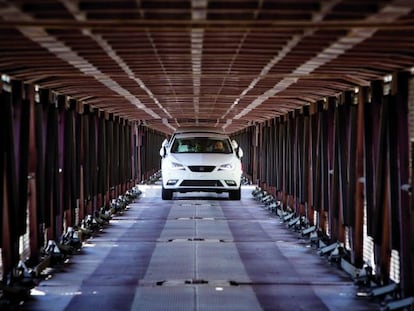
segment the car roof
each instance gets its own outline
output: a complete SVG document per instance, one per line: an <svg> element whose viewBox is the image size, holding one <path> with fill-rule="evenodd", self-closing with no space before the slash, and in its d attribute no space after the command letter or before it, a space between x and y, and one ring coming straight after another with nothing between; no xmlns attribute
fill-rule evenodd
<svg viewBox="0 0 414 311"><path fill-rule="evenodd" d="M210 133L221 134L225 134L223 130L219 128L211 127L183 127L177 129L174 134L189 133Z"/></svg>
<svg viewBox="0 0 414 311"><path fill-rule="evenodd" d="M183 138L202 137L212 137L222 139L228 139L229 137L227 134L223 133L214 132L200 131L195 131L193 132L186 132L178 133L174 134L173 138Z"/></svg>

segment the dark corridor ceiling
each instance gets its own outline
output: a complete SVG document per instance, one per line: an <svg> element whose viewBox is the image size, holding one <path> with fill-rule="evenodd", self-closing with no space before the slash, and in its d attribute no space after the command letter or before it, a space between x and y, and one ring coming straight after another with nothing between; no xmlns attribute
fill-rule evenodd
<svg viewBox="0 0 414 311"><path fill-rule="evenodd" d="M81 102L130 120L139 120L152 128L166 132L185 125L207 125L223 128L228 132L235 132L255 122L261 122L357 86L368 85L370 81L400 70L410 70L414 65L414 1L337 0L329 1L299 0L162 0L110 0L106 1L90 0L83 1L57 0L0 0L0 72L74 98Z"/></svg>

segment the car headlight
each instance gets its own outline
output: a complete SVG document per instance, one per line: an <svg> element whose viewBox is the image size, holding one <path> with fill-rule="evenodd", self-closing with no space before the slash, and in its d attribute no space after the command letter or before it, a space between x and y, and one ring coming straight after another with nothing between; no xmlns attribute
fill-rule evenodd
<svg viewBox="0 0 414 311"><path fill-rule="evenodd" d="M230 170L234 169L234 168L233 164L229 163L225 164L220 165L219 170Z"/></svg>
<svg viewBox="0 0 414 311"><path fill-rule="evenodd" d="M171 162L171 169L181 170L185 170L185 168L182 164L175 162Z"/></svg>

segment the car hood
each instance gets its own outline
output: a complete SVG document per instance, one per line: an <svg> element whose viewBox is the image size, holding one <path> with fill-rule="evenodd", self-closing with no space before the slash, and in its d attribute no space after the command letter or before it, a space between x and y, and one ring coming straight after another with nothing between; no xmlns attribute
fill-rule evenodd
<svg viewBox="0 0 414 311"><path fill-rule="evenodd" d="M187 166L196 165L210 165L215 166L232 162L235 158L234 154L223 154L193 153L187 153L183 154L170 154L172 162L177 162Z"/></svg>

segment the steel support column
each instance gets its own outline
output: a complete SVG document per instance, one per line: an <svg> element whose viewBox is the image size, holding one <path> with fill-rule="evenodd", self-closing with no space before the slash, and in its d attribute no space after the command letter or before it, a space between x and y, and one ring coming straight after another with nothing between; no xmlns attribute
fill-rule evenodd
<svg viewBox="0 0 414 311"><path fill-rule="evenodd" d="M411 233L413 228L410 224L410 212L409 205L410 197L408 192L402 190L402 186L409 183L409 142L408 97L409 73L403 72L394 75L393 80L392 94L395 96L396 120L396 125L397 137L390 137L390 139L396 142L397 148L396 161L395 165L397 170L396 182L399 187L395 189L399 199L399 204L396 208L398 209L395 214L395 218L393 224L393 229L399 233L398 239L399 248L400 268L401 273L400 278L400 282L403 292L408 296L414 294L414 280L413 276L414 266L413 262L414 258L410 246L414 239Z"/></svg>

